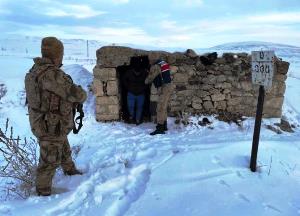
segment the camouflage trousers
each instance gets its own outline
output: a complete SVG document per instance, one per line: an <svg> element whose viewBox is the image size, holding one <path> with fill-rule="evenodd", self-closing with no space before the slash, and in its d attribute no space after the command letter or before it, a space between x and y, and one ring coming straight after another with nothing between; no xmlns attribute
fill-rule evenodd
<svg viewBox="0 0 300 216"><path fill-rule="evenodd" d="M74 169L75 165L71 157L71 151L69 143L67 137L63 139L57 140L39 140L40 150L39 164L38 164L36 180L36 188L37 192L46 193L51 192L52 180L55 174L57 168L61 165L63 170L64 171L68 171Z"/></svg>
<svg viewBox="0 0 300 216"><path fill-rule="evenodd" d="M158 95L159 95L157 107L156 111L157 115L157 123L160 124L164 124L165 121L167 121L167 110L169 101L174 89L173 90L173 86L170 82L169 84L164 84L158 91Z"/></svg>

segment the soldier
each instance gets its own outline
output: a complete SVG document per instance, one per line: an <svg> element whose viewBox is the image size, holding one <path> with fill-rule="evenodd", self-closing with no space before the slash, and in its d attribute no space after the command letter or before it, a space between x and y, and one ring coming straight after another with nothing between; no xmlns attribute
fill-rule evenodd
<svg viewBox="0 0 300 216"><path fill-rule="evenodd" d="M167 131L167 112L168 102L173 91L173 86L171 82L170 69L170 67L168 63L164 61L159 59L159 60L155 61L154 64L152 63L149 74L145 81L145 84L150 84L152 81L154 85L158 90L159 97L157 106L156 110L157 118L157 123L156 130L149 134L152 135L161 134L165 134L165 131Z"/></svg>
<svg viewBox="0 0 300 216"><path fill-rule="evenodd" d="M38 195L47 196L51 195L52 179L55 173L57 167L61 165L65 175L70 175L83 174L76 168L71 156L71 151L67 136L74 126L73 117L73 109L79 104L85 101L87 96L85 91L79 86L74 84L70 76L69 76L61 70L63 55L63 43L54 37L47 37L42 40L41 48L42 58L38 57L34 59L34 64L30 71L26 74L25 81L25 86L28 105L29 119L32 132L37 137L40 148L40 153L39 164L37 169L36 184L36 191Z"/></svg>

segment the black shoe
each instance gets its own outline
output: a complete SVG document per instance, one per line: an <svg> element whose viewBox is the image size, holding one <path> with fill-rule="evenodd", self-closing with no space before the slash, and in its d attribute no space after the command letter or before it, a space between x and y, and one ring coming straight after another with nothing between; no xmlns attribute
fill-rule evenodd
<svg viewBox="0 0 300 216"><path fill-rule="evenodd" d="M79 170L75 168L67 171L64 171L64 174L69 176L76 175L83 175L83 172L79 171Z"/></svg>
<svg viewBox="0 0 300 216"><path fill-rule="evenodd" d="M134 124L135 122L133 117L129 117L128 122L130 124Z"/></svg>
<svg viewBox="0 0 300 216"><path fill-rule="evenodd" d="M164 126L165 125L159 124L156 126L156 130L151 133L150 134L150 135L165 134Z"/></svg>
<svg viewBox="0 0 300 216"><path fill-rule="evenodd" d="M51 188L49 187L45 188L36 188L36 192L38 196L50 196L51 194Z"/></svg>
<svg viewBox="0 0 300 216"><path fill-rule="evenodd" d="M142 121L138 120L136 120L136 125L138 125L142 124Z"/></svg>

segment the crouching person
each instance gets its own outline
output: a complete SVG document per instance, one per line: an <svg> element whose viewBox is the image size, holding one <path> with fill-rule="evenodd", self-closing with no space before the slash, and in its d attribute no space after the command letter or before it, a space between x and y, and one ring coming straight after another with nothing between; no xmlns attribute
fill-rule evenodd
<svg viewBox="0 0 300 216"><path fill-rule="evenodd" d="M73 117L73 109L80 103L85 101L87 96L85 91L79 86L74 84L70 76L64 73L60 68L62 64L64 50L62 42L54 37L47 37L42 40L41 48L42 58L38 57L34 59L34 64L30 71L26 74L25 81L25 86L28 105L29 119L32 132L37 137L40 148L40 153L39 162L37 170L36 183L36 191L38 195L46 196L51 195L52 180L57 168L61 166L65 175L70 175L83 174L76 168L71 156L71 151L67 136L74 126Z"/></svg>
<svg viewBox="0 0 300 216"><path fill-rule="evenodd" d="M168 63L164 61L159 59L154 62L151 62L151 66L149 74L145 81L146 84L149 84L153 82L154 86L158 89L158 92L159 96L156 111L157 119L157 123L156 130L149 134L152 135L161 134L165 134L165 131L167 131L167 113L168 103L170 98L173 91L173 86L171 82L170 67Z"/></svg>

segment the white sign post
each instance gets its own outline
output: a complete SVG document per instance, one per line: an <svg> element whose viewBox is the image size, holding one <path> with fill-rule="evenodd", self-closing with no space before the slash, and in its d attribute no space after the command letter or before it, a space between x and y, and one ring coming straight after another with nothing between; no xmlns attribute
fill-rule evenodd
<svg viewBox="0 0 300 216"><path fill-rule="evenodd" d="M250 167L251 171L256 172L257 157L259 141L260 132L262 116L263 112L263 108L265 92L265 88L269 90L272 86L272 81L274 73L274 61L275 55L274 51L252 51L252 83L260 85L259 92L257 107L255 123L253 138L251 156Z"/></svg>
<svg viewBox="0 0 300 216"><path fill-rule="evenodd" d="M263 86L267 89L271 88L274 71L274 67L273 63L275 55L274 51L252 51L251 56L252 54L252 82L253 84L257 84Z"/></svg>

